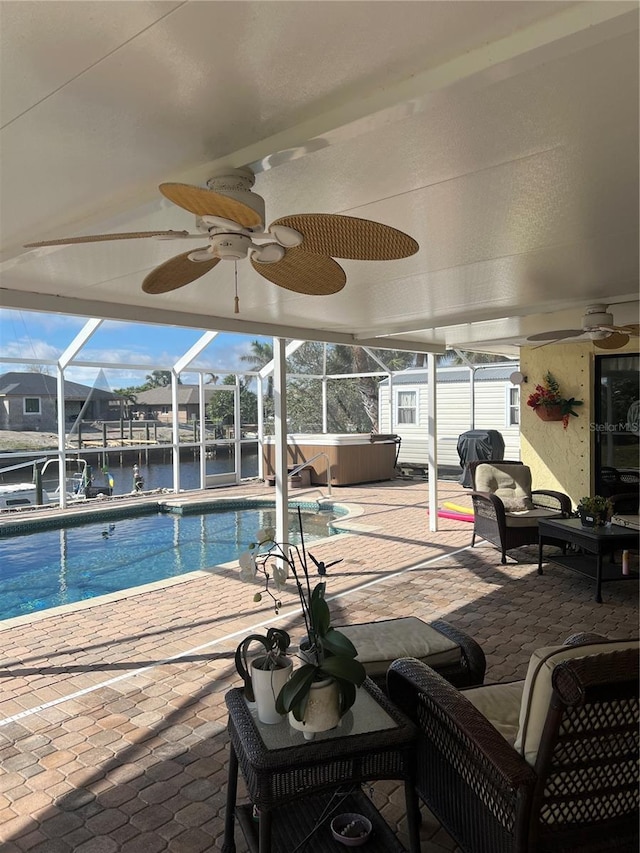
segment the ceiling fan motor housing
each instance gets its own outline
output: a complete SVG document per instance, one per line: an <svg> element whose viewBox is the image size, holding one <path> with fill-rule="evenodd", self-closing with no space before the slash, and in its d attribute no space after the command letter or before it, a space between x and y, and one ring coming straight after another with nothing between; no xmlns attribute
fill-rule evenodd
<svg viewBox="0 0 640 853"><path fill-rule="evenodd" d="M246 258L248 250L255 247L250 237L239 233L227 233L212 235L210 239L214 255L223 260L240 260Z"/></svg>
<svg viewBox="0 0 640 853"><path fill-rule="evenodd" d="M246 229L252 231L263 231L265 216L265 203L262 197L250 191L255 181L255 177L250 169L226 169L211 177L207 182L208 188L216 192L240 202L255 211L260 216L260 224Z"/></svg>
<svg viewBox="0 0 640 853"><path fill-rule="evenodd" d="M606 305L595 305L587 308L583 321L583 327L586 331L601 326L613 325L613 315L606 311Z"/></svg>

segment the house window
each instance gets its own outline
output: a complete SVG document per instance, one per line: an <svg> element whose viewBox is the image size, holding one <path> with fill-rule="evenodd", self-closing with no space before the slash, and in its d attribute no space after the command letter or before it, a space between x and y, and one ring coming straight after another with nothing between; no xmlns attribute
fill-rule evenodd
<svg viewBox="0 0 640 853"><path fill-rule="evenodd" d="M40 414L41 410L40 405L40 398L24 398L24 414Z"/></svg>
<svg viewBox="0 0 640 853"><path fill-rule="evenodd" d="M417 424L417 390L403 390L396 391L396 422L398 425L403 424Z"/></svg>
<svg viewBox="0 0 640 853"><path fill-rule="evenodd" d="M520 386L507 388L508 394L507 419L507 426L519 426L520 422Z"/></svg>

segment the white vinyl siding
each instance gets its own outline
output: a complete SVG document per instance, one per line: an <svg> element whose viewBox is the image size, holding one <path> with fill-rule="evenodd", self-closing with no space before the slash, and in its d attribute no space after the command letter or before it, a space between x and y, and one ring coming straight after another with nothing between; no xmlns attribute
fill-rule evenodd
<svg viewBox="0 0 640 853"><path fill-rule="evenodd" d="M389 414L389 384L381 384L379 392L379 432L384 433L393 432L401 437L399 461L426 465L428 458L428 397L426 382L419 385L393 385L394 420L391 425ZM438 466L459 467L457 444L459 435L471 429L470 385L468 381L438 382L437 392ZM475 429L494 429L500 431L505 443L505 459L520 460L520 435L519 424L507 426L510 414L508 389L512 387L508 380L480 380L477 375L474 386L475 396ZM396 418L398 394L404 390L418 390L417 424L401 424Z"/></svg>

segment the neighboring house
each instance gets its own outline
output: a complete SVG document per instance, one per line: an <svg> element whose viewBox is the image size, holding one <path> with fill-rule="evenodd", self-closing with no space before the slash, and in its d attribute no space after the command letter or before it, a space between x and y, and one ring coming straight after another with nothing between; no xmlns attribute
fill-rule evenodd
<svg viewBox="0 0 640 853"><path fill-rule="evenodd" d="M153 419L165 423L171 423L172 415L171 385L153 388L136 393L136 401L133 407L140 419ZM180 423L186 423L199 419L199 386L194 384L179 384L177 388L178 402L178 419ZM207 405L215 391L210 388L205 388L205 405Z"/></svg>
<svg viewBox="0 0 640 853"><path fill-rule="evenodd" d="M520 460L520 387L509 382L509 375L519 368L516 362L505 365L491 365L475 367L473 393L475 419L471 418L472 398L470 370L464 367L445 367L437 369L437 447L439 467L459 468L457 445L459 435L471 429L495 429L502 434L505 444L505 459ZM379 389L379 432L384 433L396 433L402 440L398 462L426 465L428 458L428 399L427 372L423 370L412 370L393 375L391 386L392 416L390 420L390 393L389 380L382 380Z"/></svg>
<svg viewBox="0 0 640 853"><path fill-rule="evenodd" d="M57 380L55 376L29 372L11 372L0 375L0 429L23 431L57 431ZM67 423L75 421L81 414L82 420L115 420L121 417L122 398L111 392L65 380L65 418Z"/></svg>

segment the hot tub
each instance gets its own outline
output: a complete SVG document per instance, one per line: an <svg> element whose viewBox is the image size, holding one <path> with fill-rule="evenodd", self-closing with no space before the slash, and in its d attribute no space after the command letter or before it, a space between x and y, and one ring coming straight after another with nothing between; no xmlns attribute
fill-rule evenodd
<svg viewBox="0 0 640 853"><path fill-rule="evenodd" d="M327 483L327 466L330 466L331 484L338 486L388 480L394 478L397 441L395 436L382 436L366 434L290 434L287 439L288 450L287 466L291 469L304 462L308 462L312 484L322 485ZM264 440L263 451L265 479L275 474L275 437L267 436Z"/></svg>

